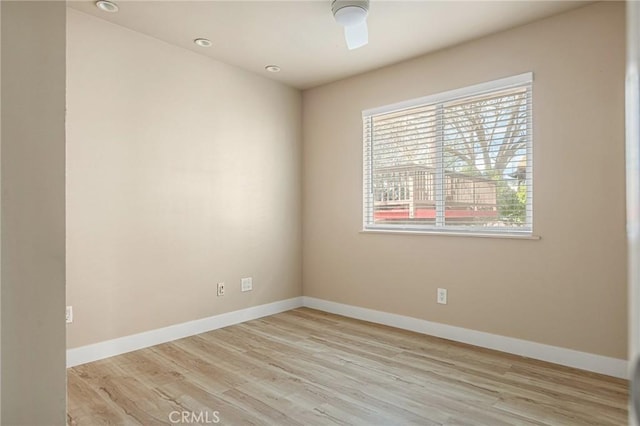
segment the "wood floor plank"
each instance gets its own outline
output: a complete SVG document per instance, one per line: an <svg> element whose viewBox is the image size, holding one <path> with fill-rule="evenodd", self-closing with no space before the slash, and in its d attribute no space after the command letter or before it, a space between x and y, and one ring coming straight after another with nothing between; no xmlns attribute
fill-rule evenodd
<svg viewBox="0 0 640 426"><path fill-rule="evenodd" d="M151 425L174 424L184 414L190 424L210 424L214 412L223 425L321 426L326 425L519 425L558 426L587 425L609 426L626 424L628 391L627 381L375 324L304 308L287 312L68 369L68 424L73 425Z"/></svg>

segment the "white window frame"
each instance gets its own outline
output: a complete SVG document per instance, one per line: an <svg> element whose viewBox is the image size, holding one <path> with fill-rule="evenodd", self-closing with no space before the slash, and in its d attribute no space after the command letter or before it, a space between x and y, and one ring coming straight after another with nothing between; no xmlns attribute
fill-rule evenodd
<svg viewBox="0 0 640 426"><path fill-rule="evenodd" d="M532 180L533 160L533 125L532 121L533 109L532 89L533 83L533 72L527 72L522 74L439 93L362 111L363 127L363 232L411 233L492 237L522 238L539 239L533 235L533 184ZM365 120L373 116L395 112L417 107L444 103L467 97L477 96L497 91L524 86L529 85L528 94L531 106L528 110L528 130L526 145L527 171L526 178L527 195L526 214L526 225L518 228L511 227L503 229L496 227L448 226L436 221L436 225L424 224L375 224L373 219L374 211L372 176L373 170L373 157L371 147L368 142L372 141L372 134L366 135ZM442 150L442 143L438 140L437 149Z"/></svg>

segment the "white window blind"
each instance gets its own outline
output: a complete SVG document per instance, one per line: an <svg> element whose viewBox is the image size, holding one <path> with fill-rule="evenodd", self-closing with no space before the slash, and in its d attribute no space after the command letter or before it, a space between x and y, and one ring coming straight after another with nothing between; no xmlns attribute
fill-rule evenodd
<svg viewBox="0 0 640 426"><path fill-rule="evenodd" d="M532 74L528 73L487 83L370 110L363 111L364 155L364 230L433 231L464 233L531 235L532 228Z"/></svg>

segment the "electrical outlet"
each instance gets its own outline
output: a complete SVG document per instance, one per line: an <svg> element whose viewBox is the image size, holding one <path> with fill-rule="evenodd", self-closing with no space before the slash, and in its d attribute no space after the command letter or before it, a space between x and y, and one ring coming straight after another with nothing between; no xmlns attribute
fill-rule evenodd
<svg viewBox="0 0 640 426"><path fill-rule="evenodd" d="M217 296L224 296L225 292L225 284L223 283L218 283L217 286Z"/></svg>
<svg viewBox="0 0 640 426"><path fill-rule="evenodd" d="M252 289L252 277L247 277L249 278L242 278L241 281L241 290L242 292L251 291Z"/></svg>
<svg viewBox="0 0 640 426"><path fill-rule="evenodd" d="M447 304L447 289L442 288L438 288L437 291L437 303L440 304Z"/></svg>
<svg viewBox="0 0 640 426"><path fill-rule="evenodd" d="M73 311L72 306L66 306L66 323L68 324L73 322Z"/></svg>

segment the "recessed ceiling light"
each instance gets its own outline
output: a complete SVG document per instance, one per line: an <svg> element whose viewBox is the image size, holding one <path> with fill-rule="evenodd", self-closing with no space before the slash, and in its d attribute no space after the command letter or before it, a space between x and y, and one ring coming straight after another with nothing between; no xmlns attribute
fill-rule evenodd
<svg viewBox="0 0 640 426"><path fill-rule="evenodd" d="M212 42L209 40L205 38L198 38L194 40L194 42L195 44L201 47L210 47L212 46Z"/></svg>
<svg viewBox="0 0 640 426"><path fill-rule="evenodd" d="M267 65L266 67L265 65L265 70L269 72L276 73L280 71L281 70L279 66L275 65Z"/></svg>
<svg viewBox="0 0 640 426"><path fill-rule="evenodd" d="M95 3L96 7L97 7L103 11L111 13L116 13L119 9L118 5L116 3L106 0L100 0Z"/></svg>

